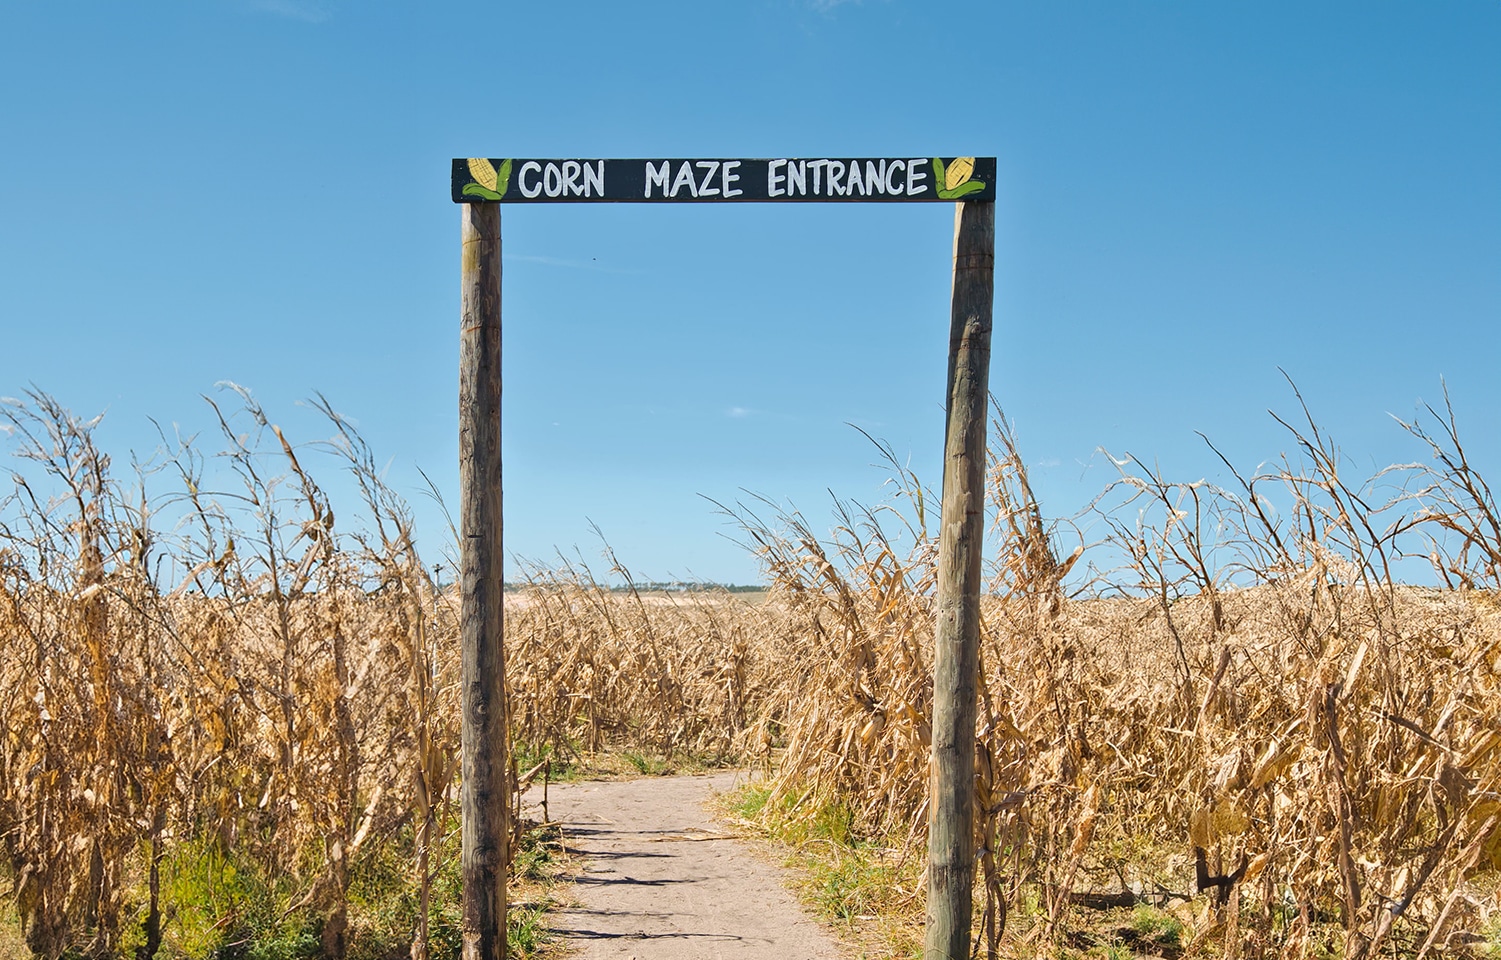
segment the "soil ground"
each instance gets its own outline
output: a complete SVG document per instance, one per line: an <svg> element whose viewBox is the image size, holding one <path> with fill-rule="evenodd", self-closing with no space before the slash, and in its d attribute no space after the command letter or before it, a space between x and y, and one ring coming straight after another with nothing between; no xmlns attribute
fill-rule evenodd
<svg viewBox="0 0 1501 960"><path fill-rule="evenodd" d="M781 870L757 857L747 845L718 826L703 805L714 794L733 787L737 774L719 774L557 784L549 786L547 816L562 823L567 849L577 857L565 906L551 916L551 928L568 945L568 956L585 960L833 960L842 956L834 941L783 886ZM526 796L528 816L540 817L541 788L534 788Z"/></svg>

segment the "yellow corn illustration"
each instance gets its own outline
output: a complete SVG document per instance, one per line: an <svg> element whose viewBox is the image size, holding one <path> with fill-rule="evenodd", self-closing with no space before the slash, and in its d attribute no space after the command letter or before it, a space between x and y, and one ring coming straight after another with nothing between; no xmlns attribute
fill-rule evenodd
<svg viewBox="0 0 1501 960"><path fill-rule="evenodd" d="M946 190L952 190L970 180L973 174L975 157L961 157L956 159L945 168L945 182L944 186Z"/></svg>
<svg viewBox="0 0 1501 960"><path fill-rule="evenodd" d="M497 172L488 159L480 158L470 158L468 162L468 168L471 176L480 186L492 191L497 190L498 176Z"/></svg>

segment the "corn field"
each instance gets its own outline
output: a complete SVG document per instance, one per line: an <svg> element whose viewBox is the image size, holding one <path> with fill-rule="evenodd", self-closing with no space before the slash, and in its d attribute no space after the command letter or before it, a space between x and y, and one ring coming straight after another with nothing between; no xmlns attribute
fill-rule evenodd
<svg viewBox="0 0 1501 960"><path fill-rule="evenodd" d="M989 480L991 586L984 600L978 782L981 901L977 947L992 956L1047 954L1097 906L1188 902L1197 913L1190 948L1224 957L1452 955L1494 944L1501 834L1501 517L1447 406L1406 427L1425 457L1360 480L1310 416L1285 424L1294 454L1252 475L1224 463L1234 486L1171 481L1131 463L1084 513L1062 522L1043 516L1009 425L996 413ZM123 479L85 422L42 393L0 408L21 466L0 509L0 837L24 946L36 956L243 956L256 931L288 923L302 931L298 955L386 956L394 939L415 959L456 955L452 874L457 858L457 598L416 551L410 513L357 433L321 399L332 440L297 447L247 393L213 409L219 431L213 451L175 437ZM840 804L862 836L886 838L920 860L925 844L937 501L884 445L898 494L876 507L837 502L831 531L771 502L728 506L767 573L769 600L751 604L728 595L668 597L604 588L631 575L611 553L603 579L582 564L519 567L506 607L507 692L512 741L527 761L625 748L767 767L776 793L807 806ZM338 514L312 473L345 470L361 497ZM401 892L382 912L369 907L376 876ZM1415 557L1432 570L1433 588L1401 584Z"/></svg>

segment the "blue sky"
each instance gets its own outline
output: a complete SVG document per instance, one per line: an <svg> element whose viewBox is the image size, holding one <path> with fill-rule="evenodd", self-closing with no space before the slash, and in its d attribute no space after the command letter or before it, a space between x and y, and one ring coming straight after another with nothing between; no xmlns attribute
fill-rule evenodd
<svg viewBox="0 0 1501 960"><path fill-rule="evenodd" d="M206 434L213 421L200 397L225 379L244 384L300 442L328 434L298 402L319 390L358 424L414 506L432 554L445 535L437 510L418 494L422 467L456 500L458 214L447 193L452 156L998 156L1000 185L993 388L1012 417L1048 512L1073 513L1114 474L1099 448L1158 462L1172 479L1227 479L1194 431L1204 431L1246 470L1290 447L1265 410L1293 411L1284 367L1359 471L1422 453L1390 423L1449 385L1478 463L1501 474L1501 333L1501 7L1494 3L922 3L911 0L461 4L324 0L204 0L140 3L0 0L0 396L40 386L80 413L108 412L99 435L118 460L156 445L150 417ZM757 568L709 503L752 491L795 504L818 525L830 493L870 503L885 495L874 449L849 423L890 442L935 487L939 476L952 214L950 205L796 205L507 207L504 212L506 548L544 560L556 547L597 558L592 520L637 574L749 582Z"/></svg>

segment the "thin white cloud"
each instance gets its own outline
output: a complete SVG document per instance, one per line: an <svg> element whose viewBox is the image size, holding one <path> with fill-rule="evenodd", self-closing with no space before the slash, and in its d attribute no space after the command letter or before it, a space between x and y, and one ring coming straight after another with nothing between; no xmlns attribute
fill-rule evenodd
<svg viewBox="0 0 1501 960"><path fill-rule="evenodd" d="M751 409L738 406L733 406L726 411L726 415L733 418L744 418L750 416L753 412Z"/></svg>
<svg viewBox="0 0 1501 960"><path fill-rule="evenodd" d="M325 0L250 0L250 7L256 11L308 23L320 23L332 18L331 4Z"/></svg>

